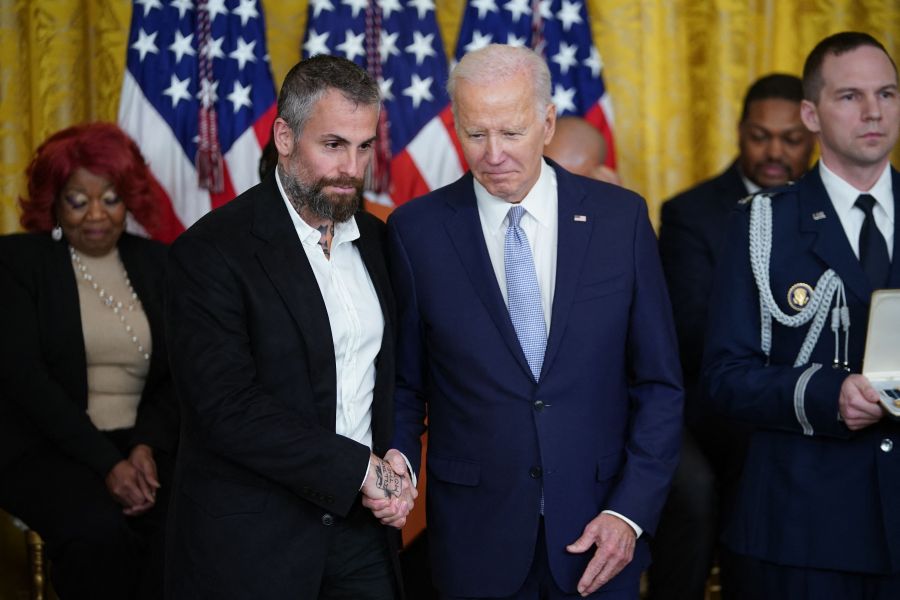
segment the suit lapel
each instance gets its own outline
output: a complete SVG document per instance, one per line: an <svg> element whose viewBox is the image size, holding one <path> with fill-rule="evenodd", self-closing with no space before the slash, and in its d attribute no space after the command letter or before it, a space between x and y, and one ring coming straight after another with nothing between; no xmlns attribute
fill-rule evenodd
<svg viewBox="0 0 900 600"><path fill-rule="evenodd" d="M505 342L525 372L532 378L531 371L520 345L499 287L487 249L479 216L471 174L469 173L454 184L455 189L447 190L448 201L454 212L446 222L445 227L476 293L486 308Z"/></svg>
<svg viewBox="0 0 900 600"><path fill-rule="evenodd" d="M332 336L326 307L313 272L274 180L274 174L266 179L254 203L253 233L266 243L256 252L263 269L295 322L308 350L308 368L310 372L320 373L325 376L311 378L315 401L315 407L321 424L333 426L335 421L336 371Z"/></svg>
<svg viewBox="0 0 900 600"><path fill-rule="evenodd" d="M586 192L573 176L554 166L557 176L558 220L556 283L552 308L551 325L542 370L542 374L548 371L560 347L567 326L572 304L577 288L593 227L593 215L587 215L584 211L582 205ZM577 214L588 218L585 220L574 220Z"/></svg>
<svg viewBox="0 0 900 600"><path fill-rule="evenodd" d="M859 261L853 251L842 225L822 182L818 167L814 166L812 170L801 180L798 192L800 205L800 230L813 233L817 236L812 247L813 252L841 277L848 291L864 302L868 302L872 289ZM824 214L825 218L812 218Z"/></svg>
<svg viewBox="0 0 900 600"><path fill-rule="evenodd" d="M78 288L71 262L68 244L63 242L53 242L46 257L45 272L48 276L47 280L48 298L54 298L52 321L56 323L56 338L62 353L71 359L72 370L67 370L68 390L83 408L87 408L87 391L86 358Z"/></svg>

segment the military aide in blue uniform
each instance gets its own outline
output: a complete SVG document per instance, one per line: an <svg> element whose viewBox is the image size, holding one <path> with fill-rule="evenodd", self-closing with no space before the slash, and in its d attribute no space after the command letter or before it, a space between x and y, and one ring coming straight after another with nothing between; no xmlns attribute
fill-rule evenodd
<svg viewBox="0 0 900 600"><path fill-rule="evenodd" d="M888 164L900 127L897 68L879 42L865 34L844 32L825 39L809 54L804 70L803 123L818 136L822 161L796 184L756 195L733 214L713 293L703 379L715 409L755 425L733 516L723 539L729 548L752 559L756 573L747 598L900 599L900 423L887 417L878 403L878 394L861 373L870 296L874 288L900 287L896 217L900 200L900 174Z"/></svg>

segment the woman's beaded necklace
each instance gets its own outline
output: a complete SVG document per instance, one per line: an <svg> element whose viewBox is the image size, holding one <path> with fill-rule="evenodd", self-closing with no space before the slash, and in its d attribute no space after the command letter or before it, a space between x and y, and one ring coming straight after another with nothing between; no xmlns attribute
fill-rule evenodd
<svg viewBox="0 0 900 600"><path fill-rule="evenodd" d="M95 280L75 249L69 246L71 259L76 270L97 294L102 303L112 310L124 327L132 342L145 360L150 360L150 356L130 325L126 315L133 312L140 305L140 301L130 282L127 272L122 265L122 274L129 293L129 298L124 302L118 300Z"/></svg>

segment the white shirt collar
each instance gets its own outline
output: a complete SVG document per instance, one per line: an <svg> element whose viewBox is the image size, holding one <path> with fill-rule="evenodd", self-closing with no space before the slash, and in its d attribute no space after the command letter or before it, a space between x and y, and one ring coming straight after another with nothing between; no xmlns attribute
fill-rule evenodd
<svg viewBox="0 0 900 600"><path fill-rule="evenodd" d="M894 208L891 172L889 163L885 166L884 170L870 190L864 191L857 189L828 168L824 161L819 160L819 171L823 184L836 211L840 214L847 214L852 210L859 195L864 193L873 196L880 207L887 216L890 223L894 223Z"/></svg>
<svg viewBox="0 0 900 600"><path fill-rule="evenodd" d="M551 199L555 197L555 188L556 172L541 158L541 170L538 178L523 200L519 203L537 222L542 227L548 226L550 220L549 211L556 210L551 204ZM483 185L473 178L474 188L478 209L483 221L490 232L495 233L503 226L510 208L512 204L489 193Z"/></svg>
<svg viewBox="0 0 900 600"><path fill-rule="evenodd" d="M278 188L292 221L300 241L306 245L317 245L321 237L321 233L307 223L301 218L288 198L281 182L278 168L276 168L275 175ZM332 244L332 248L342 243L353 242L361 236L354 216L346 222L336 222Z"/></svg>
<svg viewBox="0 0 900 600"><path fill-rule="evenodd" d="M744 175L743 173L739 171L742 181L749 195L755 194L761 190L762 188Z"/></svg>

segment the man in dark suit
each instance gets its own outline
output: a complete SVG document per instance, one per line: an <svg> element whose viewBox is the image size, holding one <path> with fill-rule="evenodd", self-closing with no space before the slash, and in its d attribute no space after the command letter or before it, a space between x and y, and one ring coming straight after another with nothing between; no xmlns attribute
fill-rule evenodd
<svg viewBox="0 0 900 600"><path fill-rule="evenodd" d="M715 263L724 242L727 217L740 199L763 188L784 184L800 177L807 170L815 139L800 120L801 80L792 75L772 74L758 79L747 91L738 128L739 156L724 172L664 202L661 212L660 253L673 305L685 386L685 432L680 461L651 551L654 560L649 573L649 589L652 600L702 600L714 553L719 518L730 506L744 456L747 436L746 427L712 415L704 407L698 387L705 329ZM720 579L726 599L740 586L739 566L726 551L719 552Z"/></svg>
<svg viewBox="0 0 900 600"><path fill-rule="evenodd" d="M383 524L401 526L412 503L412 492L382 458L391 437L393 378L393 304L383 252L384 227L377 219L358 211L363 176L373 151L380 104L377 85L364 71L345 59L321 56L300 63L289 72L281 89L273 132L278 155L278 168L256 187L200 220L171 247L168 335L173 348L172 363L184 417L172 512L167 587L171 598L248 598L393 599L397 593L388 530Z"/></svg>
<svg viewBox="0 0 900 600"><path fill-rule="evenodd" d="M389 221L389 244L399 319L397 412L394 445L418 468L426 408L428 417L428 527L434 583L444 598L569 598L603 592L603 598L637 598L639 574L648 561L643 532L652 533L678 454L682 398L674 329L655 242L644 201L631 191L571 174L541 157L542 149L554 133L555 117L546 62L529 49L493 45L465 56L451 74L449 85L457 132L471 171L456 182L396 209Z"/></svg>
<svg viewBox="0 0 900 600"><path fill-rule="evenodd" d="M804 68L801 113L804 124L818 136L822 160L797 183L755 196L732 215L712 294L703 376L712 405L727 416L749 423L753 428L734 509L724 534L724 543L755 569L744 594L749 598L833 599L850 600L900 598L900 447L900 423L885 416L878 393L861 373L872 290L900 286L897 213L900 208L900 176L888 163L900 131L900 99L896 66L878 41L865 33L843 32L824 39L811 51Z"/></svg>

